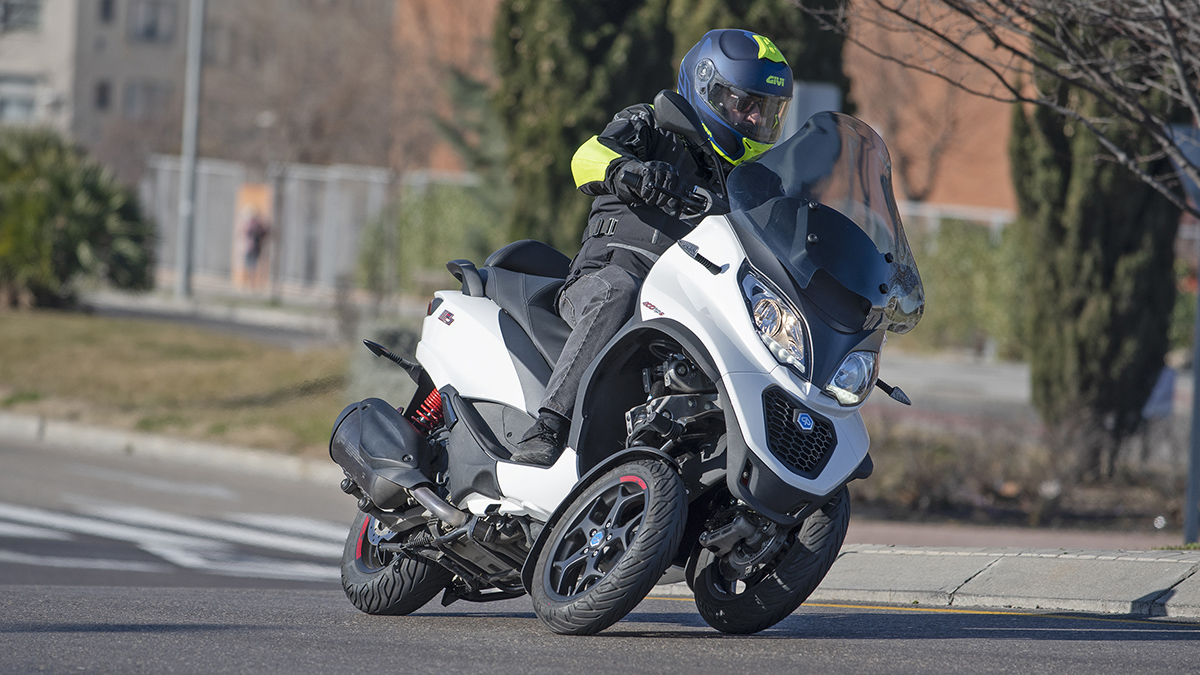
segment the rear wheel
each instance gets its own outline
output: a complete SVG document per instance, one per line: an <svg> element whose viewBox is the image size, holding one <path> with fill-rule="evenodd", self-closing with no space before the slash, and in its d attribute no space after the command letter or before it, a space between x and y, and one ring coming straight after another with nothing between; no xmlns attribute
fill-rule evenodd
<svg viewBox="0 0 1200 675"><path fill-rule="evenodd" d="M394 615L408 614L423 606L451 582L453 574L436 564L407 558L379 547L381 540L376 530L377 520L361 512L351 528L343 553L341 570L342 586L348 598L355 607L368 614Z"/></svg>
<svg viewBox="0 0 1200 675"><path fill-rule="evenodd" d="M710 626L725 633L744 634L759 632L783 620L803 603L823 579L833 564L844 540L850 516L850 502L847 488L843 487L831 500L804 522L796 536L778 555L774 562L744 578L730 578L723 572L720 560L707 551L701 551L693 586L697 608L702 617Z"/></svg>
<svg viewBox="0 0 1200 675"><path fill-rule="evenodd" d="M602 476L577 498L556 525L536 564L531 593L537 615L551 630L563 634L594 634L620 620L646 596L669 565L681 541L687 513L687 497L682 481L673 469L660 461L642 460L625 464Z"/></svg>

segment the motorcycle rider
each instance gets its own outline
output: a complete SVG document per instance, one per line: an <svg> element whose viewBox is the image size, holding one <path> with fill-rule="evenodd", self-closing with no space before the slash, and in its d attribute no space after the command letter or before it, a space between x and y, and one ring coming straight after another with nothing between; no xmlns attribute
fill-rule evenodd
<svg viewBox="0 0 1200 675"><path fill-rule="evenodd" d="M591 137L575 153L571 166L578 189L595 198L581 246L557 301L558 313L572 328L548 384L536 423L525 433L511 459L525 464L551 465L564 447L579 385L591 362L634 313L640 285L659 256L697 224L697 219L680 216L680 201L666 194L696 185L723 194L724 178L734 166L765 152L778 140L792 95L792 72L784 57L768 38L743 30L726 29L709 32L683 57L676 88L698 113L718 160L714 167L702 153L692 151L672 133L656 128L651 105L638 104L619 111L600 135ZM636 189L620 181L624 171L641 177Z"/></svg>

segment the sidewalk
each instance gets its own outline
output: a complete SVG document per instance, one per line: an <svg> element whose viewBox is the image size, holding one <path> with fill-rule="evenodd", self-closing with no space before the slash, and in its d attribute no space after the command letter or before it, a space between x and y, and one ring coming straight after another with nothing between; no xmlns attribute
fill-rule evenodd
<svg viewBox="0 0 1200 675"><path fill-rule="evenodd" d="M1200 551L1123 551L1054 549L891 546L858 543L844 545L835 565L809 601L901 604L935 607L1056 610L1127 615L1200 618ZM296 477L327 485L336 485L342 472L330 462L299 459L269 452L188 441L158 435L115 430L31 416L0 412L0 438L116 454L141 454L178 461L240 468L249 472ZM685 583L657 585L652 596L692 596Z"/></svg>
<svg viewBox="0 0 1200 675"><path fill-rule="evenodd" d="M1097 551L1054 549L982 548L929 548L853 544L845 545L829 574L808 600L812 602L879 603L947 608L1053 610L1120 615L1200 618L1200 551ZM685 583L656 586L652 595L692 596Z"/></svg>

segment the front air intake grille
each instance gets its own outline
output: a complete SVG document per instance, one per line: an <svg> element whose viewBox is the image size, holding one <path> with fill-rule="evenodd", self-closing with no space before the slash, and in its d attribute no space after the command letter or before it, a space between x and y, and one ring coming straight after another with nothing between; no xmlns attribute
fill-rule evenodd
<svg viewBox="0 0 1200 675"><path fill-rule="evenodd" d="M826 419L817 415L779 388L770 388L763 392L763 399L769 451L783 464L796 473L807 478L814 478L825 465L837 442L833 425ZM812 420L812 429L805 432L797 421L798 414L807 414Z"/></svg>

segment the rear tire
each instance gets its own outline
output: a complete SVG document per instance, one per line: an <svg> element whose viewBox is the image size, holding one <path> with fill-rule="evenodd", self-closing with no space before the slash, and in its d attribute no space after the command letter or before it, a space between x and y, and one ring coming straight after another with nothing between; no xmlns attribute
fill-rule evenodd
<svg viewBox="0 0 1200 675"><path fill-rule="evenodd" d="M371 530L375 525L375 518L361 512L352 526L343 552L341 571L342 586L350 602L363 613L383 615L406 615L425 605L451 582L453 574L439 565L404 557L392 552L382 550L371 541Z"/></svg>
<svg viewBox="0 0 1200 675"><path fill-rule="evenodd" d="M601 476L578 497L555 526L536 564L531 591L536 615L556 634L592 635L620 620L648 594L671 563L680 544L687 515L687 498L683 482L675 471L661 461L641 460L627 463Z"/></svg>
<svg viewBox="0 0 1200 675"><path fill-rule="evenodd" d="M836 559L844 540L850 517L850 502L848 489L843 487L831 500L805 521L795 539L780 553L772 567L743 581L725 579L717 560L707 551L702 551L693 585L697 609L706 623L723 633L748 634L759 632L780 622L798 608L822 581Z"/></svg>

